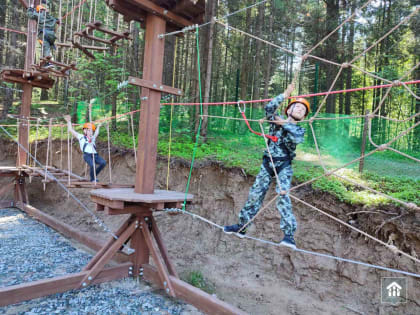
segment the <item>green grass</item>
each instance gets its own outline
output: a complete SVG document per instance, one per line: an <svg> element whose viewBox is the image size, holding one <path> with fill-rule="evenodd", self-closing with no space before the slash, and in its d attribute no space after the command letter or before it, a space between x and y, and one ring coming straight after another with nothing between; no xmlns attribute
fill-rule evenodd
<svg viewBox="0 0 420 315"><path fill-rule="evenodd" d="M354 181L399 199L420 205L420 168L418 164L393 152L385 151L376 153L365 159L365 171L360 175L358 171L358 162L351 165L337 172L338 175L347 177ZM196 160L213 160L221 162L227 167L235 167L243 169L247 174L256 175L260 168L263 153L265 146L263 139L252 134L242 126L234 132L231 125L214 126L209 133L206 144L199 140L196 156ZM320 178L309 185L316 191L330 193L342 201L352 204L372 205L387 204L391 202L389 199L370 192L334 176ZM328 170L333 170L358 157L359 151L353 138L341 140L335 137L317 139L320 145L322 158ZM308 134L305 142L298 147L296 159L293 163L294 173L294 183L301 183L323 175L323 170L318 160L318 156ZM195 142L189 130L190 126L183 124L175 125L171 145L171 157L182 158L191 161ZM118 121L117 130L111 130L110 141L113 146L133 149L133 138L131 134L130 122L124 117ZM168 125L164 123L165 116L160 126L158 146L158 153L163 156L168 156L169 138ZM54 103L52 101L35 103L31 109L41 115L45 113L49 116L63 116L59 106L45 105ZM47 127L38 128L38 137L36 137L36 128L32 127L30 131L30 141L40 140L48 138L49 131ZM53 138L67 140L66 127L61 134L61 127L56 127L51 129ZM102 127L100 134L99 141L107 143L106 127ZM7 127L9 132L16 136L16 127ZM10 119L1 123L15 124L16 120ZM411 152L413 156L420 157L418 152ZM137 136L134 143L137 147ZM2 133L0 137L7 137ZM81 128L75 128L80 132ZM255 131L259 128L254 126Z"/></svg>
<svg viewBox="0 0 420 315"><path fill-rule="evenodd" d="M191 271L183 277L185 281L193 286L198 288L210 294L216 293L215 292L215 290L213 286L207 281L206 280L200 271Z"/></svg>

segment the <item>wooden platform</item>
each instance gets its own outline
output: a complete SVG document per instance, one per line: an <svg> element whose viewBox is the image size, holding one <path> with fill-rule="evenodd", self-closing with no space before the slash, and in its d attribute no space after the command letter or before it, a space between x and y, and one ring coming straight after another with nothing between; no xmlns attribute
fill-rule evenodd
<svg viewBox="0 0 420 315"><path fill-rule="evenodd" d="M0 80L13 83L27 84L31 84L33 87L37 87L45 89L49 89L54 85L55 81L49 77L48 73L44 73L37 71L26 71L22 69L3 69L0 73Z"/></svg>
<svg viewBox="0 0 420 315"><path fill-rule="evenodd" d="M50 56L45 58L41 58L40 65L36 64L32 65L32 69L39 72L52 75L52 76L63 77L68 77L70 74L70 70L77 70L76 65L75 63L67 64L52 60ZM47 64L49 63L56 66L56 69L50 68L46 68L45 65Z"/></svg>
<svg viewBox="0 0 420 315"><path fill-rule="evenodd" d="M145 211L149 211L149 209L162 210L165 208L181 208L185 198L185 193L172 191L161 190L157 190L152 194L139 194L134 192L134 188L114 188L110 189L97 189L91 192L91 198L97 205L97 211L104 211L110 215L118 215L128 213L139 213ZM192 201L194 196L190 194L187 194L187 201Z"/></svg>
<svg viewBox="0 0 420 315"><path fill-rule="evenodd" d="M139 21L144 28L145 17L149 13L162 17L167 21L166 31L170 31L182 29L184 27L202 23L205 10L205 0L187 1L149 0L145 1L131 0L106 0L107 5L124 16L125 20L134 20Z"/></svg>

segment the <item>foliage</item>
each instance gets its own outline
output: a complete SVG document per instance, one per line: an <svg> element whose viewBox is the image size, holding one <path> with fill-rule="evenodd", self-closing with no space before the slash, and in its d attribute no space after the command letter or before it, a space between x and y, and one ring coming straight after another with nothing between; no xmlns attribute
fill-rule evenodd
<svg viewBox="0 0 420 315"><path fill-rule="evenodd" d="M185 281L193 286L198 288L212 295L215 291L214 287L209 283L206 280L201 272L202 271L190 271L186 276L184 280Z"/></svg>

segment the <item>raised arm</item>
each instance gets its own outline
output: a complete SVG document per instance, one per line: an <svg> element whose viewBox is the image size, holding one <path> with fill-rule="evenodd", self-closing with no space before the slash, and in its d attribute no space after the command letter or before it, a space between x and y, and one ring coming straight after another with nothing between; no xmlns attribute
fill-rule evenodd
<svg viewBox="0 0 420 315"><path fill-rule="evenodd" d="M74 137L78 138L79 137L79 133L76 132L72 126L71 121L71 117L69 115L65 115L64 118L67 122L68 130L72 133Z"/></svg>
<svg viewBox="0 0 420 315"><path fill-rule="evenodd" d="M98 123L93 137L96 139L99 134L100 126L101 128L102 123Z"/></svg>
<svg viewBox="0 0 420 315"><path fill-rule="evenodd" d="M282 102L290 95L294 88L294 84L292 82L287 88L284 92L285 93L280 94L273 99L265 106L266 116L268 120L274 120L276 115L276 112L280 103Z"/></svg>

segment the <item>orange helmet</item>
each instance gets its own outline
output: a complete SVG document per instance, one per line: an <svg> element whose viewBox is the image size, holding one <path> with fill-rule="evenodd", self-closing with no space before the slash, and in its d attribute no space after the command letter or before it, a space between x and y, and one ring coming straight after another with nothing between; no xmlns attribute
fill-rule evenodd
<svg viewBox="0 0 420 315"><path fill-rule="evenodd" d="M306 112L305 117L309 114L310 110L310 105L308 101L304 98L292 98L287 106L286 105L285 112L286 116L287 114L287 112L291 105L293 105L295 103L300 103L306 106L307 111Z"/></svg>
<svg viewBox="0 0 420 315"><path fill-rule="evenodd" d="M36 11L39 12L42 10L46 10L47 9L46 6L42 5L37 5L36 7Z"/></svg>
<svg viewBox="0 0 420 315"><path fill-rule="evenodd" d="M95 131L96 130L96 126L92 123L84 123L83 125L83 129L92 129L92 131Z"/></svg>

